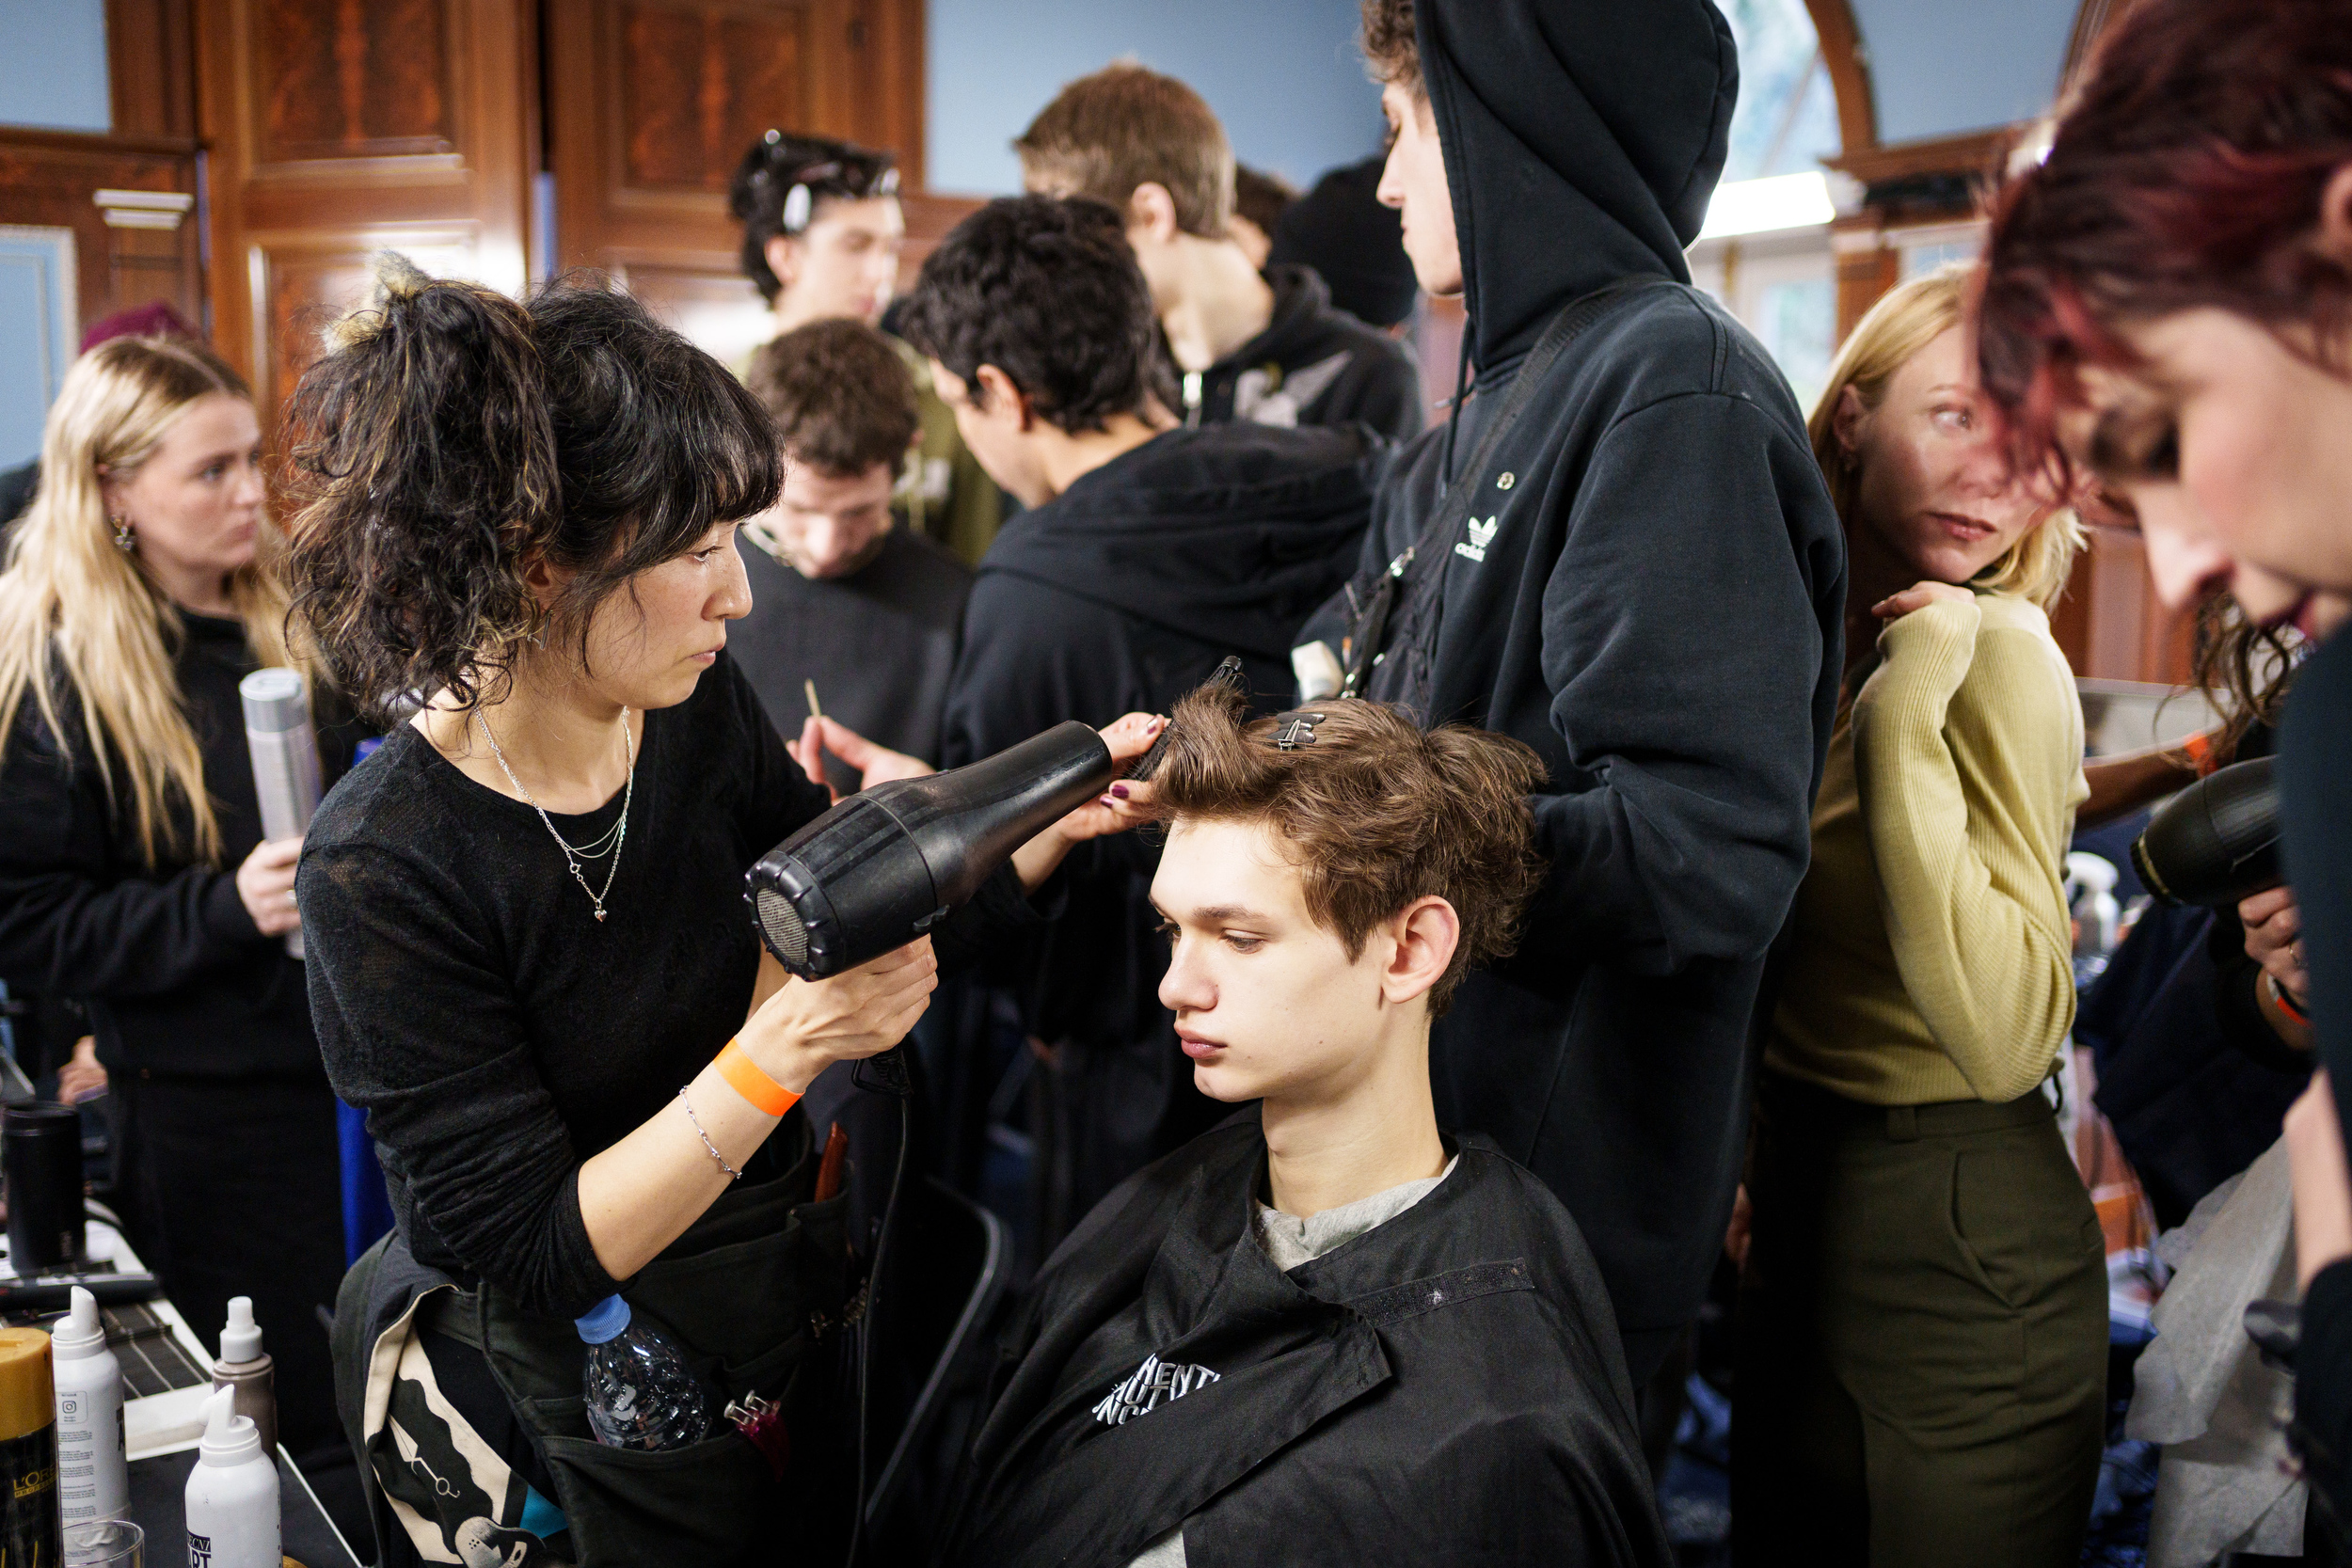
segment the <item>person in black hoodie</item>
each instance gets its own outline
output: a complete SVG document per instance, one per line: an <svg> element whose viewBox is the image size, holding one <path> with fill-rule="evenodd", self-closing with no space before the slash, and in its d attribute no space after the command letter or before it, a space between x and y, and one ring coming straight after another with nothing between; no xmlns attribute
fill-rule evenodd
<svg viewBox="0 0 2352 1568"><path fill-rule="evenodd" d="M292 891L298 840L264 842L237 684L257 667L293 665L284 635L287 596L272 567L257 419L246 384L204 345L183 339L120 337L95 347L72 366L47 421L40 491L14 535L0 583L0 973L43 995L84 1002L117 1100L121 1177L133 1243L201 1339L216 1339L231 1295L250 1295L275 1357L281 1433L294 1453L336 1442L326 1343L313 1313L333 1301L343 1265L336 1112L311 1024L303 968L284 943L302 926ZM357 734L329 721L333 694L314 688L325 783L342 773Z"/></svg>
<svg viewBox="0 0 2352 1568"><path fill-rule="evenodd" d="M1179 375L1180 412L1187 425L1246 420L1279 426L1364 423L1393 441L1421 432L1426 415L1415 363L1398 341L1335 308L1325 281L1307 267L1280 263L1261 271L1231 231L1236 165L1224 130L1205 102L1184 83L1132 64L1119 64L1068 85L1016 140L1027 189L1044 195L1090 197L1120 211Z"/></svg>
<svg viewBox="0 0 2352 1568"><path fill-rule="evenodd" d="M1632 1376L1644 1381L1696 1314L1719 1250L1741 1158L1751 1085L1751 1030L1772 947L1809 860L1808 821L1836 708L1846 570L1838 525L1788 385L1749 333L1690 281L1684 259L1723 164L1737 77L1730 30L1707 0L1572 7L1552 0L1365 0L1365 41L1395 137L1380 195L1403 211L1405 243L1424 289L1464 296L1476 393L1399 458L1380 497L1359 578L1302 638L1302 679L1325 644L1319 680L1404 704L1430 722L1470 721L1522 739L1545 759L1550 781L1534 800L1538 848L1551 865L1514 958L1470 979L1432 1045L1439 1119L1487 1134L1552 1186L1590 1240L1623 1326Z"/></svg>
<svg viewBox="0 0 2352 1568"><path fill-rule="evenodd" d="M1301 623L1342 582L1357 553L1384 448L1359 427L1288 430L1246 423L1174 430L1150 395L1151 301L1114 210L1099 202L1032 196L994 201L959 225L927 261L904 317L904 335L928 356L971 451L1026 510L1008 523L978 568L944 721L943 762L959 767L1073 717L1165 710L1230 655L1241 657L1251 693L1273 702L1291 687L1287 652ZM1029 968L1028 1032L1050 1046L1064 1123L1043 1220L1046 1244L1121 1178L1208 1126L1214 1107L1195 1091L1154 990L1166 955L1147 896L1155 853L1144 845L1110 850L1105 841L1070 863L1067 911Z"/></svg>

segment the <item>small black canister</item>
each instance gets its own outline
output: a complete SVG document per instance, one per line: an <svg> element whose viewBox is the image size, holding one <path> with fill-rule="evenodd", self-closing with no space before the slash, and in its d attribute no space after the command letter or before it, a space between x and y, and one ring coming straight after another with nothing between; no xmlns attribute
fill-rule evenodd
<svg viewBox="0 0 2352 1568"><path fill-rule="evenodd" d="M80 1114L73 1106L36 1102L8 1108L0 1117L0 1169L6 1173L7 1231L12 1266L20 1277L68 1265L84 1253L84 1206Z"/></svg>

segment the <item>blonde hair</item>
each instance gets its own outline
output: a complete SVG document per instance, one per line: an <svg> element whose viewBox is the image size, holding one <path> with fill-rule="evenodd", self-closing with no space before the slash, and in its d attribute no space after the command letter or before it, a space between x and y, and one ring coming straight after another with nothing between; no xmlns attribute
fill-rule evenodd
<svg viewBox="0 0 2352 1568"><path fill-rule="evenodd" d="M1836 411L1845 388L1852 386L1867 409L1878 408L1892 379L1905 364L1945 332L1964 323L1972 267L1966 263L1953 263L1898 286L1878 301L1856 325L1839 351L1808 421L1808 436L1842 523L1851 531L1860 467L1847 457L1836 435ZM2024 598L2047 611L2062 594L2087 536L2078 515L2073 508L2054 509L1970 582L1972 587Z"/></svg>
<svg viewBox="0 0 2352 1568"><path fill-rule="evenodd" d="M101 480L130 480L194 404L215 393L250 400L243 378L202 344L165 338L117 338L97 345L72 366L45 423L39 492L15 530L0 581L0 757L5 755L27 692L61 753L69 755L58 685L69 683L109 801L119 804L118 768L128 780L133 820L146 863L155 866L161 849L216 864L223 851L216 816L204 784L201 752L183 705L174 668L174 648L184 632L180 613L131 554L116 547ZM287 592L272 568L279 540L264 517L253 561L230 576L230 594L256 661L264 666L293 663L285 637Z"/></svg>

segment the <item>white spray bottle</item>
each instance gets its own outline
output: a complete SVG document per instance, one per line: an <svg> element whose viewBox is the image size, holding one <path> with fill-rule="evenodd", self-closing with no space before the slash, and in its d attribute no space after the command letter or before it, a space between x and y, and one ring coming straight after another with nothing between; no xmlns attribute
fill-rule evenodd
<svg viewBox="0 0 2352 1568"><path fill-rule="evenodd" d="M72 1288L70 1314L52 1330L57 1427L60 1509L64 1523L128 1517L127 1473L119 1361L109 1349L94 1295L79 1286Z"/></svg>
<svg viewBox="0 0 2352 1568"><path fill-rule="evenodd" d="M199 1447L199 1458L187 1481L184 1496L187 1561L208 1568L279 1568L282 1557L278 1479L274 1459L262 1447L252 1418L234 1413L234 1390L219 1387L204 1401L206 1426Z"/></svg>

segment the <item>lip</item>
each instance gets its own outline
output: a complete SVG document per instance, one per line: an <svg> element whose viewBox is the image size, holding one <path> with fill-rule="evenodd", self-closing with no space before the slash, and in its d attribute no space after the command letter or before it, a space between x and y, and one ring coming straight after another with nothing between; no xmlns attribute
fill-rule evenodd
<svg viewBox="0 0 2352 1568"><path fill-rule="evenodd" d="M706 668L714 663L717 654L724 649L723 645L701 651L689 656L689 660Z"/></svg>
<svg viewBox="0 0 2352 1568"><path fill-rule="evenodd" d="M1963 543L1979 543L1993 536L1996 531L1992 525L1960 514L1935 512L1929 515L1931 520L1949 536Z"/></svg>
<svg viewBox="0 0 2352 1568"><path fill-rule="evenodd" d="M1210 1059L1226 1049L1222 1044L1180 1033L1178 1037L1184 1053L1194 1061L1201 1061Z"/></svg>

